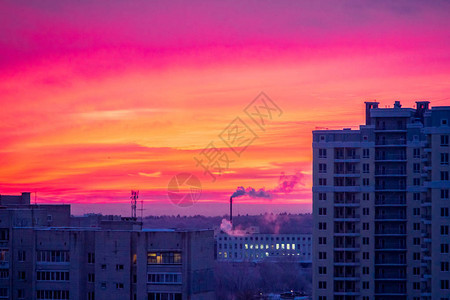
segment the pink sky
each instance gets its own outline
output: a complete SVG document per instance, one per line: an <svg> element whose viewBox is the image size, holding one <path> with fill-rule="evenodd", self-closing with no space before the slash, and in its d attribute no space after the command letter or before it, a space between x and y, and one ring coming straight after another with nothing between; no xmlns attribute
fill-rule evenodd
<svg viewBox="0 0 450 300"><path fill-rule="evenodd" d="M39 202L75 203L75 213L98 211L128 214L128 198L130 189L139 189L148 214L168 213L179 214L203 213L213 215L226 214L228 197L239 185L271 189L277 185L280 174L301 172L304 176L294 192L267 200L239 198L240 213L280 212L305 212L311 210L311 131L317 127L341 127L361 124L363 120L363 101L377 99L384 107L400 99L404 106L413 106L415 100L428 100L433 105L450 105L450 5L448 1L362 1L132 1L38 1L0 1L0 164L0 194L16 194L24 191L37 192ZM236 116L245 117L243 110L263 90L284 111L281 116L272 120L264 132L253 127L259 137L214 183L197 167L193 158L211 141L224 148L218 136ZM166 192L169 179L181 172L191 172L200 178L204 192L198 203L192 208L178 208L168 200Z"/></svg>

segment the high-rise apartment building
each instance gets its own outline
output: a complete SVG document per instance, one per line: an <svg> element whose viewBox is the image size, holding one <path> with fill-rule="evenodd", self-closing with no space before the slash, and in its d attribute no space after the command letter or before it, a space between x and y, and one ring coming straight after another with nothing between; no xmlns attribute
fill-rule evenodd
<svg viewBox="0 0 450 300"><path fill-rule="evenodd" d="M313 282L314 300L421 300L425 299L450 300L450 231L449 166L450 106L429 108L429 102L417 102L417 108L404 108L396 101L393 108L379 108L377 102L366 102L366 124L360 126L359 130L317 130L313 132L313 211L314 221L313 244Z"/></svg>
<svg viewBox="0 0 450 300"><path fill-rule="evenodd" d="M23 193L21 197L0 195L0 299L84 299L88 300L105 299L191 300L209 300L215 299L213 281L214 243L213 230L206 230L141 229L141 224L134 219L115 216L88 215L83 217L70 217L70 205L30 205L30 193Z"/></svg>

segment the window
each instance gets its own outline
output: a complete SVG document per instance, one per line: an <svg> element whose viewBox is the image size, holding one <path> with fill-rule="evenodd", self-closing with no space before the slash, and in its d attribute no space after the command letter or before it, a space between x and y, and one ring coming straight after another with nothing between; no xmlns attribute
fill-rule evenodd
<svg viewBox="0 0 450 300"><path fill-rule="evenodd" d="M367 281L363 281L362 284L362 288L365 289L369 289L369 282Z"/></svg>
<svg viewBox="0 0 450 300"><path fill-rule="evenodd" d="M441 235L448 235L449 233L449 226L447 225L441 225L440 229Z"/></svg>
<svg viewBox="0 0 450 300"><path fill-rule="evenodd" d="M414 193L413 195L413 199L417 201L420 201L421 197L420 199L420 193Z"/></svg>
<svg viewBox="0 0 450 300"><path fill-rule="evenodd" d="M447 171L441 171L440 174L441 181L448 181L449 179L449 172Z"/></svg>
<svg viewBox="0 0 450 300"><path fill-rule="evenodd" d="M147 282L149 283L162 284L182 284L181 273L149 273L148 276Z"/></svg>
<svg viewBox="0 0 450 300"><path fill-rule="evenodd" d="M95 253L90 252L89 254L88 252L88 263L90 264L94 264L95 262Z"/></svg>
<svg viewBox="0 0 450 300"><path fill-rule="evenodd" d="M441 165L448 165L449 163L449 153L441 153L441 162L440 160Z"/></svg>
<svg viewBox="0 0 450 300"><path fill-rule="evenodd" d="M413 230L420 230L420 223L416 222L417 223L413 223Z"/></svg>
<svg viewBox="0 0 450 300"><path fill-rule="evenodd" d="M364 222L362 225L363 230L369 230L369 223Z"/></svg>
<svg viewBox="0 0 450 300"><path fill-rule="evenodd" d="M37 251L37 262L46 262L59 263L63 263L70 262L70 253L67 251L58 251L49 250L45 251Z"/></svg>
<svg viewBox="0 0 450 300"><path fill-rule="evenodd" d="M413 260L420 260L420 252L414 252L413 255Z"/></svg>
<svg viewBox="0 0 450 300"><path fill-rule="evenodd" d="M24 289L18 289L17 291L17 295L18 299L23 299L25 298L25 294Z"/></svg>
<svg viewBox="0 0 450 300"><path fill-rule="evenodd" d="M413 166L413 172L416 173L420 173L420 164L418 163L414 163Z"/></svg>
<svg viewBox="0 0 450 300"><path fill-rule="evenodd" d="M416 290L420 290L420 282L413 282L413 289Z"/></svg>
<svg viewBox="0 0 450 300"><path fill-rule="evenodd" d="M18 253L18 261L23 262L26 260L26 252L21 250L19 250Z"/></svg>
<svg viewBox="0 0 450 300"><path fill-rule="evenodd" d="M91 291L93 292L88 292L88 300L95 300L95 292Z"/></svg>
<svg viewBox="0 0 450 300"><path fill-rule="evenodd" d="M363 173L369 173L370 170L369 165L370 164L363 164Z"/></svg>
<svg viewBox="0 0 450 300"><path fill-rule="evenodd" d="M369 178L363 178L363 186L369 186Z"/></svg>
<svg viewBox="0 0 450 300"><path fill-rule="evenodd" d="M69 291L67 290L37 290L36 293L36 299L70 299L69 296Z"/></svg>
<svg viewBox="0 0 450 300"><path fill-rule="evenodd" d="M9 277L9 269L0 269L0 279L8 279Z"/></svg>
<svg viewBox="0 0 450 300"><path fill-rule="evenodd" d="M441 246L441 254L444 254L449 253L449 244L443 244L439 245Z"/></svg>
<svg viewBox="0 0 450 300"><path fill-rule="evenodd" d="M367 237L363 237L362 239L363 245L369 245L369 238Z"/></svg>
<svg viewBox="0 0 450 300"><path fill-rule="evenodd" d="M319 237L318 241L319 245L325 245L327 240L326 241L326 237Z"/></svg>
<svg viewBox="0 0 450 300"><path fill-rule="evenodd" d="M369 252L363 252L362 255L363 253L362 257L364 260L368 260L369 258Z"/></svg>
<svg viewBox="0 0 450 300"><path fill-rule="evenodd" d="M448 120L446 119L441 119L441 125L445 125L444 126L448 125Z"/></svg>
<svg viewBox="0 0 450 300"><path fill-rule="evenodd" d="M318 166L319 166L319 173L327 173L327 165L325 164L320 163Z"/></svg>
<svg viewBox="0 0 450 300"><path fill-rule="evenodd" d="M416 148L413 150L413 154L414 158L420 158L420 148Z"/></svg>
<svg viewBox="0 0 450 300"><path fill-rule="evenodd" d="M115 286L116 284L116 289L123 289L124 288L124 284L122 283L116 283Z"/></svg>
<svg viewBox="0 0 450 300"><path fill-rule="evenodd" d="M449 208L447 207L442 207L441 210L441 217L448 217L449 215Z"/></svg>
<svg viewBox="0 0 450 300"><path fill-rule="evenodd" d="M9 296L9 292L8 288L2 288L4 287L0 288L0 297L4 298L8 298Z"/></svg>
<svg viewBox="0 0 450 300"><path fill-rule="evenodd" d="M176 293L158 292L149 292L148 295L147 299L150 300L163 300L161 299L168 300L182 300L182 294L180 293Z"/></svg>
<svg viewBox="0 0 450 300"><path fill-rule="evenodd" d="M441 141L440 145L444 147L448 147L449 145L449 135L441 135L440 137Z"/></svg>
<svg viewBox="0 0 450 300"><path fill-rule="evenodd" d="M450 268L450 266L449 262L441 262L441 271L444 272L448 272Z"/></svg>
<svg viewBox="0 0 450 300"><path fill-rule="evenodd" d="M319 222L318 227L319 230L326 230L327 228L327 223L325 222Z"/></svg>
<svg viewBox="0 0 450 300"><path fill-rule="evenodd" d="M320 296L319 295L318 300L327 300L327 297L325 296Z"/></svg>
<svg viewBox="0 0 450 300"><path fill-rule="evenodd" d="M369 267L362 267L362 272L364 275L368 275L369 273Z"/></svg>
<svg viewBox="0 0 450 300"><path fill-rule="evenodd" d="M148 252L148 264L181 264L182 261L181 252L174 252L170 251L168 252Z"/></svg>
<svg viewBox="0 0 450 300"><path fill-rule="evenodd" d="M363 208L363 215L369 215L369 208Z"/></svg>
<svg viewBox="0 0 450 300"><path fill-rule="evenodd" d="M319 178L319 186L326 186L327 185L327 181L326 178Z"/></svg>
<svg viewBox="0 0 450 300"><path fill-rule="evenodd" d="M323 275L326 274L327 274L327 268L325 267L318 267L318 273Z"/></svg>
<svg viewBox="0 0 450 300"><path fill-rule="evenodd" d="M370 154L369 150L370 149L363 149L363 158L369 158L369 152Z"/></svg>
<svg viewBox="0 0 450 300"><path fill-rule="evenodd" d="M413 245L420 245L421 243L420 242L420 238L414 238L413 241Z"/></svg>
<svg viewBox="0 0 450 300"><path fill-rule="evenodd" d="M37 281L68 281L70 280L70 276L68 271L37 271L36 273L36 277Z"/></svg>
<svg viewBox="0 0 450 300"><path fill-rule="evenodd" d="M449 199L449 190L447 189L442 189L441 192L441 199Z"/></svg>
<svg viewBox="0 0 450 300"><path fill-rule="evenodd" d="M319 149L319 158L326 158L327 156L327 149Z"/></svg>
<svg viewBox="0 0 450 300"><path fill-rule="evenodd" d="M420 178L414 178L413 181L413 185L416 186L420 186Z"/></svg>
<svg viewBox="0 0 450 300"><path fill-rule="evenodd" d="M117 271L122 270L124 269L124 265L122 264L116 264L116 269Z"/></svg>
<svg viewBox="0 0 450 300"><path fill-rule="evenodd" d="M95 282L95 274L93 273L88 273L88 282L93 283Z"/></svg>
<svg viewBox="0 0 450 300"><path fill-rule="evenodd" d="M413 275L420 275L420 268L418 267L414 267L413 270Z"/></svg>
<svg viewBox="0 0 450 300"><path fill-rule="evenodd" d="M319 281L318 284L318 288L321 289L326 289L327 287L327 282L325 281Z"/></svg>
<svg viewBox="0 0 450 300"><path fill-rule="evenodd" d="M443 289L448 290L450 287L449 280L442 280L440 281L441 285L441 289Z"/></svg>
<svg viewBox="0 0 450 300"><path fill-rule="evenodd" d="M326 194L327 193L319 193L318 197L319 195L319 200L326 200L327 199Z"/></svg>
<svg viewBox="0 0 450 300"><path fill-rule="evenodd" d="M419 216L420 214L420 208L414 208L413 211L413 215L415 216Z"/></svg>
<svg viewBox="0 0 450 300"><path fill-rule="evenodd" d="M369 193L363 193L363 200L366 201L370 200L369 195Z"/></svg>
<svg viewBox="0 0 450 300"><path fill-rule="evenodd" d="M26 279L26 275L24 271L18 271L18 279L23 281L24 280Z"/></svg>
<svg viewBox="0 0 450 300"><path fill-rule="evenodd" d="M319 208L318 214L323 216L327 215L327 209L325 208Z"/></svg>
<svg viewBox="0 0 450 300"><path fill-rule="evenodd" d="M326 252L319 252L318 254L319 260L325 260L327 257Z"/></svg>

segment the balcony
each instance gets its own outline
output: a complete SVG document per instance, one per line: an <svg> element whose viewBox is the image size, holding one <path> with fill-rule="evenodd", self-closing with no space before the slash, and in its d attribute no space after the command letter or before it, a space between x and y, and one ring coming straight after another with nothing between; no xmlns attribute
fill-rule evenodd
<svg viewBox="0 0 450 300"><path fill-rule="evenodd" d="M351 169L349 170L335 170L334 175L336 177L356 177L360 176L360 170Z"/></svg>
<svg viewBox="0 0 450 300"><path fill-rule="evenodd" d="M407 130L406 125L400 125L402 126L392 124L388 124L386 125L380 125L376 126L374 131L377 132L404 132Z"/></svg>
<svg viewBox="0 0 450 300"><path fill-rule="evenodd" d="M360 202L360 199L335 199L334 201L334 205L339 207L340 206L356 207L359 206Z"/></svg>
<svg viewBox="0 0 450 300"><path fill-rule="evenodd" d="M386 153L384 154L380 154L376 155L375 160L376 161L406 161L406 155L404 154L396 154Z"/></svg>
<svg viewBox="0 0 450 300"><path fill-rule="evenodd" d="M392 259L386 259L382 260L377 260L375 261L375 265L386 266L406 266L406 260Z"/></svg>
<svg viewBox="0 0 450 300"><path fill-rule="evenodd" d="M406 230L398 228L394 229L395 228L390 228L388 229L383 229L385 230L378 229L375 231L375 235L382 236L384 235L389 236L401 236L406 235Z"/></svg>
<svg viewBox="0 0 450 300"><path fill-rule="evenodd" d="M389 214L379 214L375 215L375 220L378 221L405 221L406 219L406 214L396 213L391 213Z"/></svg>
<svg viewBox="0 0 450 300"><path fill-rule="evenodd" d="M376 185L375 188L376 191L402 191L406 189L406 185L404 184L393 184L389 185Z"/></svg>
<svg viewBox="0 0 450 300"><path fill-rule="evenodd" d="M334 158L335 160L344 161L351 161L360 160L360 155L353 155L349 154L345 155L339 154L335 154Z"/></svg>
<svg viewBox="0 0 450 300"><path fill-rule="evenodd" d="M360 214L339 214L339 213L334 216L335 221L343 221L347 220L352 221L356 221L360 220Z"/></svg>
<svg viewBox="0 0 450 300"><path fill-rule="evenodd" d="M360 260L356 258L339 258L335 257L334 260L334 264L345 265L355 265L360 263Z"/></svg>
<svg viewBox="0 0 450 300"><path fill-rule="evenodd" d="M334 250L339 251L359 251L360 247L360 244L358 243L335 243L334 246Z"/></svg>
<svg viewBox="0 0 450 300"><path fill-rule="evenodd" d="M406 139L380 139L382 140L377 140L375 143L376 146L406 146Z"/></svg>
<svg viewBox="0 0 450 300"><path fill-rule="evenodd" d="M406 176L406 171L402 169L383 169L381 170L376 170L375 175L376 176Z"/></svg>
<svg viewBox="0 0 450 300"><path fill-rule="evenodd" d="M405 206L406 204L406 200L401 198L395 197L387 197L389 198L380 199L376 199L375 202L375 206Z"/></svg>

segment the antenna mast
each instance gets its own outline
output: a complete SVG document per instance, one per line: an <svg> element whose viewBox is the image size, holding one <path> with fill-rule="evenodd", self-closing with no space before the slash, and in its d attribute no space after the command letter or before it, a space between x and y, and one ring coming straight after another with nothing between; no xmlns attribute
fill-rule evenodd
<svg viewBox="0 0 450 300"><path fill-rule="evenodd" d="M131 202L131 217L135 219L137 218L136 212L137 204L137 200L139 196L139 191L137 191L131 190L131 198L130 196Z"/></svg>

